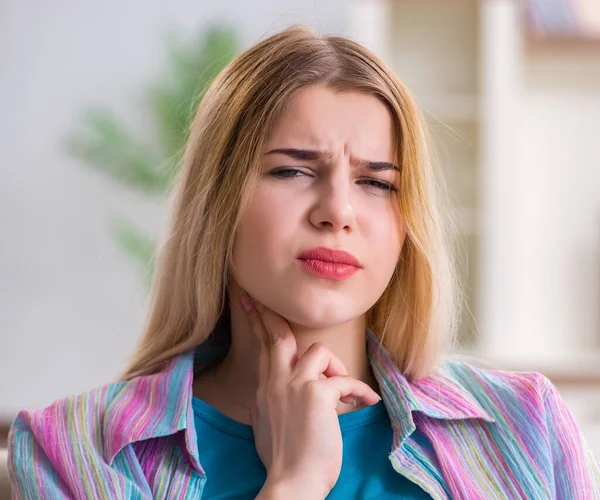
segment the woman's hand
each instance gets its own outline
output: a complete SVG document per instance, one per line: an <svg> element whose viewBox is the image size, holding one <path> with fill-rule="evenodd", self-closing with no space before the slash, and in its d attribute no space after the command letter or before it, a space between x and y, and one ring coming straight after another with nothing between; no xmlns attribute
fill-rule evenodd
<svg viewBox="0 0 600 500"><path fill-rule="evenodd" d="M342 458L342 438L336 408L338 401L347 402L357 399L368 405L376 404L381 398L368 384L348 376L342 362L322 344L316 342L298 359L296 339L288 324L282 317L265 307L244 297L242 303L260 345L259 378L256 401L250 415L257 451L267 471L267 480L258 498L324 498L334 486L340 474Z"/></svg>

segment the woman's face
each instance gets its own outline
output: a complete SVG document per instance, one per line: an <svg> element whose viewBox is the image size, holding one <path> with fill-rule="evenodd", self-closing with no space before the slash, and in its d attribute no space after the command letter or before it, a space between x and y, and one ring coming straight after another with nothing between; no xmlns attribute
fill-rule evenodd
<svg viewBox="0 0 600 500"><path fill-rule="evenodd" d="M373 96L355 91L337 93L323 86L306 87L296 94L285 114L280 117L267 141L262 160L262 173L258 186L240 223L233 250L234 284L294 324L315 328L325 328L347 322L365 314L381 296L393 274L405 237L396 196L400 173L394 167L392 119L386 106ZM349 252L361 265L325 264L320 260L329 258L313 254L313 259L302 259L300 254L317 246Z"/></svg>

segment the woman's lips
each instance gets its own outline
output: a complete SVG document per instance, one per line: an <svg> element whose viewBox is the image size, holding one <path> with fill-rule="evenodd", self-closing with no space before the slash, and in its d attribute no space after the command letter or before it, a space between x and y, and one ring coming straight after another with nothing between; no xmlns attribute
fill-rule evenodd
<svg viewBox="0 0 600 500"><path fill-rule="evenodd" d="M353 265L334 262L326 262L321 260L311 259L298 259L301 264L302 264L303 268L312 274L319 277L334 280L344 280L349 278L357 272L359 268Z"/></svg>
<svg viewBox="0 0 600 500"><path fill-rule="evenodd" d="M315 260L340 264L350 265L358 268L362 267L359 261L353 255L348 252L343 250L320 246L302 252L298 257L299 259L306 260Z"/></svg>

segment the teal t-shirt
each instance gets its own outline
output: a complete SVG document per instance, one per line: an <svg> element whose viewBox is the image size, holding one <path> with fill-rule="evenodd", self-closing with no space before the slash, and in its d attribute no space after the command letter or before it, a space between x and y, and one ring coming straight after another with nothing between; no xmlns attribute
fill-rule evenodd
<svg viewBox="0 0 600 500"><path fill-rule="evenodd" d="M343 442L343 453L341 473L336 484L327 498L332 500L397 498L410 499L431 499L430 495L417 485L394 470L388 456L392 447L393 431L385 405L381 401L374 405L339 416ZM199 458L207 476L203 494L205 499L254 499L266 480L266 471L256 451L252 427L229 418L202 400L193 397L192 403L199 446Z"/></svg>

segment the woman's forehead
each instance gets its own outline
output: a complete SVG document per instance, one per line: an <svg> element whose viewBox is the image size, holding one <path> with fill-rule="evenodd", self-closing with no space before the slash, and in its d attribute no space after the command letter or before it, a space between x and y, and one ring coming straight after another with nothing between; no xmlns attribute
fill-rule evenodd
<svg viewBox="0 0 600 500"><path fill-rule="evenodd" d="M277 148L293 148L321 152L325 155L350 154L358 158L390 162L394 160L393 146L394 142L392 116L386 105L374 96L363 92L351 91L334 91L326 87L317 85L303 88L293 97L275 123L267 140L265 152Z"/></svg>

